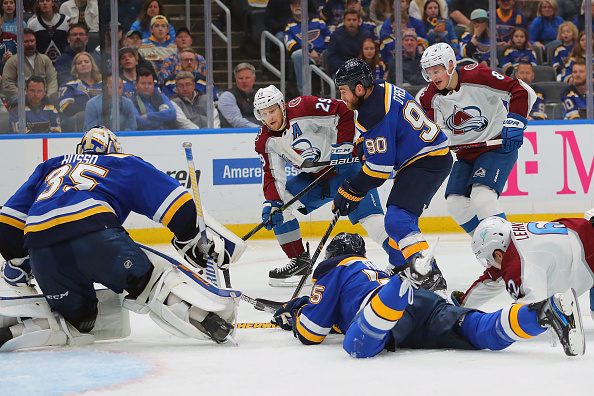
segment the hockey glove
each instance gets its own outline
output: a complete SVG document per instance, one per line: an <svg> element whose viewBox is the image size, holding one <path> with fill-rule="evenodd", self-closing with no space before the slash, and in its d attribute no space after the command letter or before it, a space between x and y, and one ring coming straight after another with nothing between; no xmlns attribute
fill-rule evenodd
<svg viewBox="0 0 594 396"><path fill-rule="evenodd" d="M264 226L267 230L271 230L278 225L283 224L283 215L280 209L284 204L283 201L277 200L272 201L268 200L264 202L262 212L262 222L264 222Z"/></svg>
<svg viewBox="0 0 594 396"><path fill-rule="evenodd" d="M208 256L203 253L200 249L202 243L201 238L201 234L199 231L196 236L192 239L187 241L179 241L176 236L173 238L172 243L180 255L189 263L195 267L200 268L206 268L207 264ZM214 244L211 248L214 249Z"/></svg>
<svg viewBox="0 0 594 396"><path fill-rule="evenodd" d="M297 297L289 301L276 311L271 321L274 324L280 327L285 330L293 330L293 320L300 308L308 304L309 296L303 296L301 297Z"/></svg>
<svg viewBox="0 0 594 396"><path fill-rule="evenodd" d="M2 277L9 286L17 288L26 287L30 287L33 276L28 256L24 258L17 258L9 260L5 263L2 273Z"/></svg>
<svg viewBox="0 0 594 396"><path fill-rule="evenodd" d="M464 294L463 292L456 290L455 290L451 292L450 297L453 305L460 306L462 305L462 301Z"/></svg>
<svg viewBox="0 0 594 396"><path fill-rule="evenodd" d="M503 140L502 147L505 152L510 152L519 149L523 143L523 139L524 131L527 125L527 119L517 114L509 113L507 118L503 121L503 128L501 134Z"/></svg>
<svg viewBox="0 0 594 396"><path fill-rule="evenodd" d="M333 202L332 212L335 213L339 210L341 215L345 216L356 210L360 202L365 196L367 192L359 191L351 187L349 180L344 180L339 188L337 193L334 198L334 204Z"/></svg>
<svg viewBox="0 0 594 396"><path fill-rule="evenodd" d="M330 159L332 161L336 161L335 168L338 174L344 173L350 166L350 164L343 163L347 160L351 159L354 145L348 142L342 142L344 143L333 144Z"/></svg>

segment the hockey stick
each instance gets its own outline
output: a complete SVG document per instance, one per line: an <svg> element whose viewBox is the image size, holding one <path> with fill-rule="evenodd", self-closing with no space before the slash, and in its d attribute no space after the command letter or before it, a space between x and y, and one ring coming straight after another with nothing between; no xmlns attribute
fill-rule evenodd
<svg viewBox="0 0 594 396"><path fill-rule="evenodd" d="M196 176L196 172L193 159L192 146L192 142L184 142L182 145L185 151L190 178L196 209L199 230L201 234L201 244L200 249L204 254L208 255L207 247L208 245L208 240L206 232L206 227L202 211L200 196L198 188L198 181ZM210 282L214 282L216 286L220 286L220 281L216 266L212 260L209 259L206 270L207 280ZM228 269L223 270L225 280L225 284L227 288L231 287L230 275Z"/></svg>
<svg viewBox="0 0 594 396"><path fill-rule="evenodd" d="M453 145L449 147L451 151L452 150L467 149L473 148L486 147L497 145L501 145L502 143L502 139L493 139L495 140L491 140L483 142L465 144L457 145Z"/></svg>
<svg viewBox="0 0 594 396"><path fill-rule="evenodd" d="M358 157L352 157L350 158L337 159L328 161L322 161L316 162L308 160L304 160L300 168L311 168L325 166L332 166L339 165L348 164L356 162L360 162Z"/></svg>
<svg viewBox="0 0 594 396"><path fill-rule="evenodd" d="M281 212L285 210L306 194L310 191L321 182L330 174L336 169L333 167L331 167L327 170L299 193L293 197L290 201L285 204L279 209ZM243 237L241 238L245 241L251 237L256 233L262 228L263 228L266 222L261 222L254 228Z"/></svg>

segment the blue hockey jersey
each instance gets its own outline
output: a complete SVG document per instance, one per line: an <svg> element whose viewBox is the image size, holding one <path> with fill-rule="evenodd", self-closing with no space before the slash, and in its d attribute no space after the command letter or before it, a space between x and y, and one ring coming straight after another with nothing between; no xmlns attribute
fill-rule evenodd
<svg viewBox="0 0 594 396"><path fill-rule="evenodd" d="M195 208L190 194L174 179L138 157L122 154L97 155L85 154L69 154L50 159L40 164L29 178L5 204L0 211L0 250L5 258L12 251L18 251L21 246L25 248L47 247L80 235L106 228L119 228L132 210L170 228L178 237L183 234L190 239L196 228Z"/></svg>

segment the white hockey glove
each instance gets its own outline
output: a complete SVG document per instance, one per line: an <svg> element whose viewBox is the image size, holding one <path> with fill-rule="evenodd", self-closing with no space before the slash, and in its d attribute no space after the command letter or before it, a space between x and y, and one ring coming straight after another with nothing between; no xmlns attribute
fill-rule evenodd
<svg viewBox="0 0 594 396"><path fill-rule="evenodd" d="M8 285L15 288L32 287L31 280L34 279L29 261L29 256L22 258L17 258L6 261L2 271L2 277Z"/></svg>
<svg viewBox="0 0 594 396"><path fill-rule="evenodd" d="M176 236L173 238L172 243L180 255L194 267L203 268L207 268L207 261L210 256L219 268L223 270L228 268L230 263L230 256L226 253L224 240L218 235L207 229L206 233L207 233L208 244L205 250L209 254L205 254L201 249L201 235L199 232L192 240L186 241L179 241Z"/></svg>

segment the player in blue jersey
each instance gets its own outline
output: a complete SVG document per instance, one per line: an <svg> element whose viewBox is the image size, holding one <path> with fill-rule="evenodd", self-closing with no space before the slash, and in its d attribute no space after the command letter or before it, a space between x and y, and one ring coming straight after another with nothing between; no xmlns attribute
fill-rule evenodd
<svg viewBox="0 0 594 396"><path fill-rule="evenodd" d="M364 165L357 175L343 182L334 198L333 212L339 210L342 216L351 213L369 190L378 187L394 174L394 183L387 201L387 212L385 216L385 228L390 238L389 273L393 274L402 270L405 266L418 259L433 261L426 253L428 245L418 226L418 219L450 171L453 161L447 145L447 138L437 125L428 117L423 109L410 94L396 86L380 80L374 82L371 70L365 62L357 58L346 61L335 74L335 82L341 93L341 97L350 109L357 110L356 128L361 134L357 153L363 153ZM434 263L434 274L424 287L445 291L447 285Z"/></svg>
<svg viewBox="0 0 594 396"><path fill-rule="evenodd" d="M227 314L219 316L205 309L193 296L196 292L204 294L202 288L190 284L168 265L152 261L130 237L122 225L132 211L144 215L169 228L175 236L172 242L187 261L197 267L206 267L207 256L201 252L201 234L197 227L197 212L191 195L177 181L136 156L123 154L117 137L108 128L97 126L86 132L75 153L51 158L39 165L28 179L0 210L0 252L7 262L3 272L4 279L14 287L30 285L30 275L34 276L51 309L70 325L69 330L87 333L92 330L98 317L97 298L93 283L100 283L117 293L127 292L126 307L142 313L149 312L161 326L177 335L190 338L201 332L216 341L223 341L233 327L226 322L234 317L233 304L220 306ZM203 250L216 257L221 267L228 265L231 254L221 245L216 234L209 233L209 245ZM0 332L0 345L20 336L23 329L2 328ZM53 317L46 317L40 330L56 321ZM182 291L176 288L184 284Z"/></svg>
<svg viewBox="0 0 594 396"><path fill-rule="evenodd" d="M343 348L351 357L362 358L375 356L384 349L393 351L397 348L426 349L436 349L440 348L501 350L520 340L529 339L545 332L551 326L558 336L567 356L584 355L585 341L578 303L573 288L533 304L518 304L490 313L453 306L431 291L417 288L428 268L424 270L415 264L397 276L390 278L365 257L366 250L363 238L356 234L339 233L329 244L326 251L326 260L320 263L314 271L311 295L293 299L275 312L272 322L287 330L292 330L295 336L305 345L313 345L321 343L331 331L344 334Z"/></svg>

